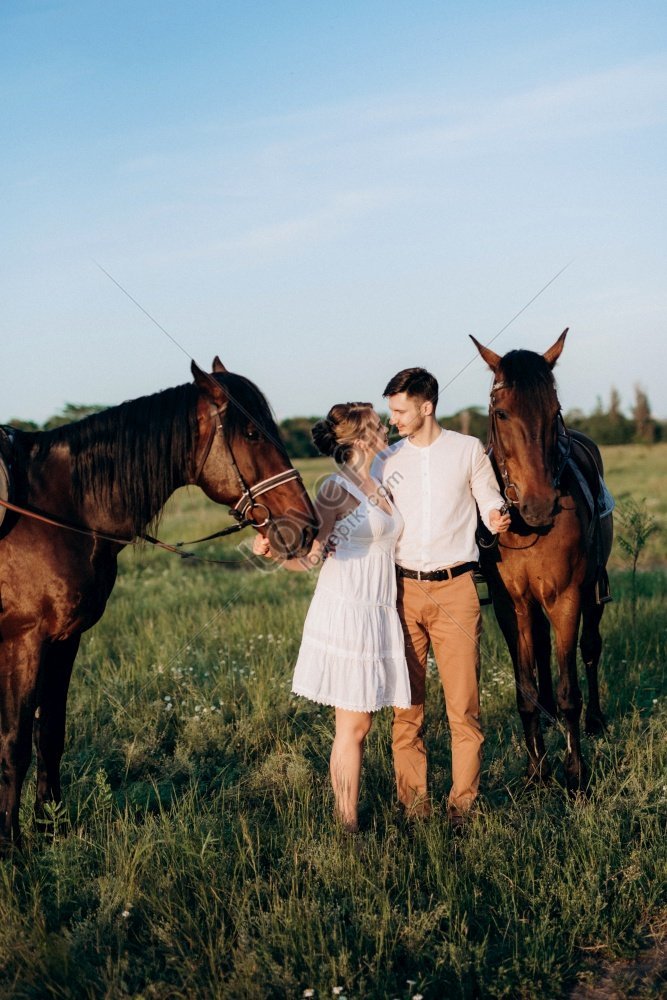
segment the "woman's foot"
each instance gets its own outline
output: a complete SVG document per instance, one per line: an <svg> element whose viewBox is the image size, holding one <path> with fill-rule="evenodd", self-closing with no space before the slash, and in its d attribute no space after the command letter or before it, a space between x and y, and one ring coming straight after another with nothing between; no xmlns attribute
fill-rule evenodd
<svg viewBox="0 0 667 1000"><path fill-rule="evenodd" d="M357 817L344 816L336 809L334 815L337 822L344 833L352 835L356 834L360 831Z"/></svg>

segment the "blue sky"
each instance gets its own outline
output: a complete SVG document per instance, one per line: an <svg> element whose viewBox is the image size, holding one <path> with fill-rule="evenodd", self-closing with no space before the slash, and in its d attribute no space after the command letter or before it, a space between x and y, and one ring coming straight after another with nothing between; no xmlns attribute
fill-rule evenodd
<svg viewBox="0 0 667 1000"><path fill-rule="evenodd" d="M567 268L492 344L499 354L518 346L544 351L568 325L567 346L557 369L562 405L589 410L616 385L627 407L641 383L657 416L667 417L667 268L666 235L667 6L663 3L397 2L128 2L2 0L0 4L0 97L2 209L0 418L44 419L69 402L114 403L188 380L188 356L207 366L214 354L261 385L279 416L322 413L335 401L367 398L379 404L384 383L400 368L423 363L445 384L440 412L486 402L490 379L466 334L488 343L566 264ZM95 264L107 270L179 343L176 348Z"/></svg>

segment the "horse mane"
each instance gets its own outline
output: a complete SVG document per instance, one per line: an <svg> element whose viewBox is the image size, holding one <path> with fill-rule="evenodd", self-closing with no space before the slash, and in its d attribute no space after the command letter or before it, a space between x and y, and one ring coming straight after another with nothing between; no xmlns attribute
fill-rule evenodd
<svg viewBox="0 0 667 1000"><path fill-rule="evenodd" d="M496 374L496 381L502 381L515 390L515 400L524 411L546 410L551 406L556 395L556 382L551 368L542 355L529 350L517 349L509 352L503 356Z"/></svg>
<svg viewBox="0 0 667 1000"><path fill-rule="evenodd" d="M136 535L142 533L148 526L154 530L159 520L163 506L174 490L187 482L192 472L192 459L197 439L197 399L199 391L196 385L189 383L126 402L75 422L35 435L37 445L36 460L44 460L54 447L65 444L71 456L73 494L80 503L88 493L100 505L113 508L123 520L129 520ZM224 438L230 443L245 431L250 420L284 452L275 421L265 397L254 384L242 376L231 373L211 375L226 390L229 401L223 417Z"/></svg>
<svg viewBox="0 0 667 1000"><path fill-rule="evenodd" d="M187 480L188 464L196 440L197 428L195 403L197 391L193 385L186 384L123 403L75 422L39 434L37 459L43 459L60 444L68 447L72 463L72 485L75 498L81 503L88 493L101 505L116 509L122 519L129 519L136 534L141 533L150 522L157 523L163 505L174 490Z"/></svg>
<svg viewBox="0 0 667 1000"><path fill-rule="evenodd" d="M234 373L224 372L213 376L226 391L229 401L223 420L223 429L227 443L232 443L234 439L245 434L250 421L275 446L283 457L287 459L287 453L276 424L274 415L264 395L255 384L243 376Z"/></svg>

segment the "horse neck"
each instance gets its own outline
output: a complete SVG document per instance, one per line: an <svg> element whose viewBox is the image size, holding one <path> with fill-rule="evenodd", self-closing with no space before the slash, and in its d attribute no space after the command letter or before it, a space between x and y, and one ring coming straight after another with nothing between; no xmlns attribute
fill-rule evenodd
<svg viewBox="0 0 667 1000"><path fill-rule="evenodd" d="M88 530L130 539L148 524L157 520L169 496L152 505L146 517L142 517L142 524L138 525L134 517L119 503L117 489L105 497L95 492L94 484L80 496L74 488L73 458L67 445L60 444L43 459L29 463L20 500L38 512Z"/></svg>
<svg viewBox="0 0 667 1000"><path fill-rule="evenodd" d="M65 426L53 434L36 435L29 467L29 500L35 506L95 530L131 537L157 521L164 505L175 490L187 483L194 437L187 396L180 397L187 386L139 399L86 418L85 424Z"/></svg>

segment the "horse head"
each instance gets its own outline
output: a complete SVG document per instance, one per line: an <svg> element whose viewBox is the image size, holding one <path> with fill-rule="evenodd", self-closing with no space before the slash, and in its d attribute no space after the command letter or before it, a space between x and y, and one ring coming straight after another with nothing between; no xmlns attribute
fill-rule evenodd
<svg viewBox="0 0 667 1000"><path fill-rule="evenodd" d="M212 500L231 506L234 517L254 523L262 535L268 535L273 552L284 558L302 555L309 550L318 528L317 517L298 473L292 466L267 401L255 385L243 376L228 372L217 356L213 362L211 373L204 373L193 360L191 368L197 391L197 437L191 478Z"/></svg>
<svg viewBox="0 0 667 1000"><path fill-rule="evenodd" d="M494 374L489 411L489 441L495 462L501 474L506 498L516 508L528 526L537 528L551 525L557 512L559 455L558 450L558 420L560 409L552 370L561 354L567 332L566 328L557 340L543 355L527 350L513 350L502 357L472 338L480 354Z"/></svg>

